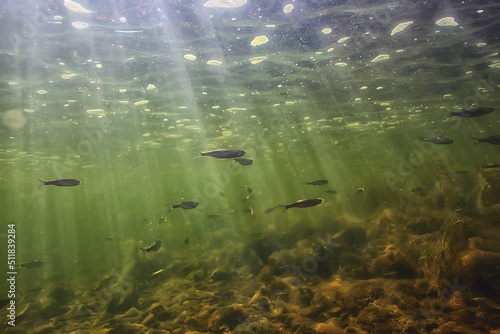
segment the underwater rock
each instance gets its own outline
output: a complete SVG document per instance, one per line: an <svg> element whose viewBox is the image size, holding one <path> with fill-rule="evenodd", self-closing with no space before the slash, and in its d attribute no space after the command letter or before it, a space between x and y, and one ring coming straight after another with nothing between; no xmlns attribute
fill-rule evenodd
<svg viewBox="0 0 500 334"><path fill-rule="evenodd" d="M244 322L248 317L247 313L242 307L233 305L217 310L210 321L209 326L210 330L220 333L227 329L232 330L236 327Z"/></svg>
<svg viewBox="0 0 500 334"><path fill-rule="evenodd" d="M412 233L416 234L421 235L429 233L432 233L438 230L439 230L442 225L440 221L433 217L429 217L431 218L423 218L416 221L410 221L407 226L407 227Z"/></svg>
<svg viewBox="0 0 500 334"><path fill-rule="evenodd" d="M160 329L150 329L145 333L148 334L172 334L171 332L166 330ZM196 332L187 331L186 334L196 334Z"/></svg>
<svg viewBox="0 0 500 334"><path fill-rule="evenodd" d="M118 292L112 294L111 298L105 308L106 312L115 313L119 313L129 309L137 306L139 296L137 292L133 288L129 288L129 289Z"/></svg>
<svg viewBox="0 0 500 334"><path fill-rule="evenodd" d="M384 254L378 257L372 262L371 269L376 276L388 278L402 279L415 278L416 276L416 271L407 259L405 255L398 249L393 245L389 245L384 249Z"/></svg>
<svg viewBox="0 0 500 334"><path fill-rule="evenodd" d="M336 243L340 243L349 247L359 247L366 243L367 239L367 235L365 230L361 227L350 227L343 230L332 237L331 242Z"/></svg>
<svg viewBox="0 0 500 334"><path fill-rule="evenodd" d="M153 304L148 311L148 313L151 313L156 317L154 318L160 321L166 321L174 318L172 312L168 311L164 306L158 303L157 304Z"/></svg>
<svg viewBox="0 0 500 334"><path fill-rule="evenodd" d="M191 272L189 275L188 274L186 278L195 282L200 282L204 280L207 276L207 273L202 269Z"/></svg>
<svg viewBox="0 0 500 334"><path fill-rule="evenodd" d="M62 304L67 304L73 297L74 299L74 293L70 290L64 287L55 287L48 293L48 297L54 299L57 303Z"/></svg>
<svg viewBox="0 0 500 334"><path fill-rule="evenodd" d="M140 324L126 323L118 323L116 327L114 327L110 332L109 330L108 334L142 334L147 332L148 328L145 326Z"/></svg>
<svg viewBox="0 0 500 334"><path fill-rule="evenodd" d="M33 334L51 334L55 333L55 328L53 324L47 324L36 328L32 331L30 332ZM10 330L6 332L10 333Z"/></svg>
<svg viewBox="0 0 500 334"><path fill-rule="evenodd" d="M292 298L293 302L301 307L306 307L310 306L312 301L314 298L315 294L310 288L302 286L301 286L294 290L293 289Z"/></svg>
<svg viewBox="0 0 500 334"><path fill-rule="evenodd" d="M210 279L215 282L221 281L225 281L230 280L233 276L234 274L231 272L225 271L221 269L217 268L212 273L209 278Z"/></svg>
<svg viewBox="0 0 500 334"><path fill-rule="evenodd" d="M47 305L43 307L40 309L40 313L41 317L45 319L49 319L56 316L57 315L67 312L69 310L68 307L64 307L55 301L52 301Z"/></svg>
<svg viewBox="0 0 500 334"><path fill-rule="evenodd" d="M343 334L344 332L344 330L332 324L326 323L320 323L316 325L314 329L315 329L316 333L321 334Z"/></svg>
<svg viewBox="0 0 500 334"><path fill-rule="evenodd" d="M499 304L500 300L500 254L496 253L478 250L472 250L462 256L463 274L465 278L465 284L470 285L471 290L481 295L490 298Z"/></svg>

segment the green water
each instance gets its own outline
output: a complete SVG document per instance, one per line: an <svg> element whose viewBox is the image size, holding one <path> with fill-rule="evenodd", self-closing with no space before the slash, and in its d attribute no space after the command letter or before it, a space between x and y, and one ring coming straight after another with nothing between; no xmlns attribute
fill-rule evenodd
<svg viewBox="0 0 500 334"><path fill-rule="evenodd" d="M134 4L118 1L46 1L34 2L3 1L0 7L0 114L0 219L2 223L0 256L7 259L7 223L16 223L16 263L43 259L42 268L20 270L17 276L18 302L43 303L42 297L29 295L29 288L62 286L77 294L95 288L105 274L141 280L174 261L203 259L213 252L238 254L241 245L249 243L257 233L325 235L338 232L338 220L362 224L387 210L418 216L423 209L434 213L460 211L488 224L498 213L497 177L483 172L479 166L500 162L497 146L485 142L473 147L471 137L500 135L497 105L500 89L499 4L494 1L447 2L335 1L251 1L237 8L212 8L195 1L142 1ZM246 167L233 161L199 156L199 152L222 148L241 149L255 163ZM264 213L268 208L318 196L326 201L318 207ZM450 112L477 107L494 107L494 113L475 118L447 118ZM76 178L82 183L75 187L42 186L37 178L47 181L59 178ZM145 256L154 263L144 269L141 248L150 246L156 240L162 240L162 248ZM419 141L419 136L453 138L453 145L436 145ZM175 209L167 215L168 207L183 201L198 201L200 207L190 210ZM310 186L305 182L326 178L328 185ZM256 36L267 36L268 43L251 45ZM391 35L397 24L410 21L414 23ZM444 27L435 22L450 16L453 24ZM287 3L294 6L290 12L283 11ZM388 55L388 59L377 61L379 55ZM2 279L2 291L8 287Z"/></svg>

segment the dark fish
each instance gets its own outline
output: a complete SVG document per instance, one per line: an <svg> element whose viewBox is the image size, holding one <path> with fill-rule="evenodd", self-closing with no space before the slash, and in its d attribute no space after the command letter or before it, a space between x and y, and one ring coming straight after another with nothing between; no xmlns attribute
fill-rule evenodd
<svg viewBox="0 0 500 334"><path fill-rule="evenodd" d="M268 213L270 213L277 209L281 207L281 205L277 205L277 206L270 208L266 209L265 211L266 215Z"/></svg>
<svg viewBox="0 0 500 334"><path fill-rule="evenodd" d="M454 174L468 174L468 171L466 170L456 170L451 172Z"/></svg>
<svg viewBox="0 0 500 334"><path fill-rule="evenodd" d="M107 236L103 238L105 239L103 240L108 241L113 241L115 238L112 236Z"/></svg>
<svg viewBox="0 0 500 334"><path fill-rule="evenodd" d="M76 186L80 184L80 181L75 179L58 179L50 181L44 181L40 179L37 179L45 185L65 186Z"/></svg>
<svg viewBox="0 0 500 334"><path fill-rule="evenodd" d="M146 253L153 251L157 251L161 246L161 241L157 240L152 245L147 248L139 248L144 252L143 254L143 258L145 258Z"/></svg>
<svg viewBox="0 0 500 334"><path fill-rule="evenodd" d="M337 191L335 190L326 190L326 193L331 194L337 194Z"/></svg>
<svg viewBox="0 0 500 334"><path fill-rule="evenodd" d="M324 185L328 183L328 180L317 180L313 181L305 183L307 185L316 185L314 186L320 185Z"/></svg>
<svg viewBox="0 0 500 334"><path fill-rule="evenodd" d="M251 165L252 165L254 161L250 159L242 158L238 158L234 159L234 160L242 165L246 166Z"/></svg>
<svg viewBox="0 0 500 334"><path fill-rule="evenodd" d="M217 150L210 151L204 152L200 152L201 156L210 156L215 158L224 159L232 159L240 157L245 155L246 153L247 152L241 150L227 149L219 149Z"/></svg>
<svg viewBox="0 0 500 334"><path fill-rule="evenodd" d="M220 214L211 214L206 216L208 220L209 219L213 219L217 218L221 216Z"/></svg>
<svg viewBox="0 0 500 334"><path fill-rule="evenodd" d="M476 138L471 136L471 139L475 140L473 146L476 146L478 143L485 142L496 145L500 145L500 135L498 136L492 136L484 138Z"/></svg>
<svg viewBox="0 0 500 334"><path fill-rule="evenodd" d="M279 206L284 207L283 212L291 208L304 208L311 207L319 205L323 203L324 199L320 198L315 198L311 199L304 199L285 206L281 205Z"/></svg>
<svg viewBox="0 0 500 334"><path fill-rule="evenodd" d="M472 117L476 117L491 113L495 109L491 108L479 107L481 108L479 108L464 110L457 112L451 112L449 116L450 117L454 116L465 117L469 118Z"/></svg>
<svg viewBox="0 0 500 334"><path fill-rule="evenodd" d="M252 193L254 191L249 187L247 186L245 187L248 193Z"/></svg>
<svg viewBox="0 0 500 334"><path fill-rule="evenodd" d="M25 267L31 269L33 269L38 268L44 264L44 261L40 260L31 260L33 261L28 261L21 264L20 263L19 269Z"/></svg>
<svg viewBox="0 0 500 334"><path fill-rule="evenodd" d="M500 168L500 164L487 164L480 167L482 169L487 169Z"/></svg>
<svg viewBox="0 0 500 334"><path fill-rule="evenodd" d="M188 245L189 244L190 244L189 238L187 238L184 240L184 244Z"/></svg>
<svg viewBox="0 0 500 334"><path fill-rule="evenodd" d="M437 138L439 137L434 138L424 139L423 137L419 137L421 141L427 142L431 142L435 144L452 144L453 142L453 140L448 138Z"/></svg>
<svg viewBox="0 0 500 334"><path fill-rule="evenodd" d="M199 204L198 202L190 201L187 201L174 205L168 210L167 214L174 209L179 208L187 210L193 209L199 206Z"/></svg>
<svg viewBox="0 0 500 334"><path fill-rule="evenodd" d="M221 197L225 197L225 193L224 192L220 192L219 194Z"/></svg>

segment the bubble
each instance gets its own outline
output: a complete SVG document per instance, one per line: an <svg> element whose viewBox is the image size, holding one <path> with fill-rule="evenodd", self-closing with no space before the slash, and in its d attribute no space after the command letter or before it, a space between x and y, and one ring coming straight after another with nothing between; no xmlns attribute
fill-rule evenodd
<svg viewBox="0 0 500 334"><path fill-rule="evenodd" d="M89 27L89 24L84 22L74 22L72 23L73 27L74 27L78 29L84 29Z"/></svg>
<svg viewBox="0 0 500 334"><path fill-rule="evenodd" d="M290 13L294 8L295 7L291 4L287 4L284 8L283 10L285 14Z"/></svg>
<svg viewBox="0 0 500 334"><path fill-rule="evenodd" d="M263 35L262 36L258 36L253 39L251 43L252 46L256 46L264 44L268 42L269 40L267 36Z"/></svg>
<svg viewBox="0 0 500 334"><path fill-rule="evenodd" d="M391 35L391 36L402 31L408 26L414 23L412 22L414 21L408 21L399 24L392 30Z"/></svg>
<svg viewBox="0 0 500 334"><path fill-rule="evenodd" d="M81 13L92 13L92 11L85 9L83 6L76 2L69 0L65 0L64 2L64 6L70 10L74 12Z"/></svg>
<svg viewBox="0 0 500 334"><path fill-rule="evenodd" d="M374 58L371 62L378 62L384 60L390 59L390 56L387 54L381 54Z"/></svg>
<svg viewBox="0 0 500 334"><path fill-rule="evenodd" d="M210 0L205 3L204 4L205 7L214 8L237 8L242 6L246 4L248 0Z"/></svg>
<svg viewBox="0 0 500 334"><path fill-rule="evenodd" d="M211 60L207 61L208 66L209 65L213 65L217 66L222 65L222 62L218 60Z"/></svg>
<svg viewBox="0 0 500 334"><path fill-rule="evenodd" d="M441 26L458 26L458 24L453 17L445 17L435 22L436 25Z"/></svg>
<svg viewBox="0 0 500 334"><path fill-rule="evenodd" d="M3 125L10 129L15 130L23 128L26 122L26 118L21 110L13 109L12 109L7 111L2 114L2 121Z"/></svg>

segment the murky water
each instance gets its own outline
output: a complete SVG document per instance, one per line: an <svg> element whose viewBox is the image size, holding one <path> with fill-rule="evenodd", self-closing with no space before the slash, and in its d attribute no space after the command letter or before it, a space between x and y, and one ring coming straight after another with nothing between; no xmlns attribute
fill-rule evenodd
<svg viewBox="0 0 500 334"><path fill-rule="evenodd" d="M500 180L499 132L500 62L498 37L500 5L494 1L230 1L45 1L31 2L4 1L0 5L0 201L2 277L15 277L15 284L2 278L2 328L9 333L415 333L497 333L500 325L500 250L499 246ZM243 149L248 163L199 155L215 149ZM449 117L453 111L493 107L493 112L476 117ZM15 267L8 268L9 225L15 224ZM78 179L82 184L64 188L39 182L65 178ZM325 199L321 204L287 209L280 206L315 198ZM200 204L194 208L168 208L189 200ZM450 138L453 144L438 144L420 139ZM162 247L142 252L159 240ZM472 138L491 138L476 145ZM305 183L326 179L317 186ZM16 311L7 309L13 299Z"/></svg>

